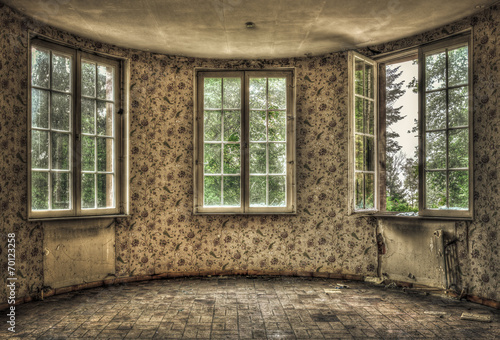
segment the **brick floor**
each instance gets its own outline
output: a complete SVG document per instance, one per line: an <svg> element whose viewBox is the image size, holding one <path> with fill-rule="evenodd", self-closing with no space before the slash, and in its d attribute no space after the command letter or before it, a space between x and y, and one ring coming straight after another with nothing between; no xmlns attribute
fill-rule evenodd
<svg viewBox="0 0 500 340"><path fill-rule="evenodd" d="M454 300L446 297L425 294L421 291L390 288L359 282L341 282L337 280L289 277L229 277L225 278L185 278L134 283L104 287L64 294L17 306L16 311L16 333L7 332L6 311L0 314L0 338L48 339L277 339L500 339L500 311L468 302ZM463 311L492 315L493 323L459 320ZM335 290L336 283L348 284L348 288Z"/></svg>

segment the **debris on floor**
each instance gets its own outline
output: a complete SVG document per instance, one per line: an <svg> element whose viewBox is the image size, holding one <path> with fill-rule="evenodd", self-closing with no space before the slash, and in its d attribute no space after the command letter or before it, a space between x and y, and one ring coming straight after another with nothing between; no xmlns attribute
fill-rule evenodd
<svg viewBox="0 0 500 340"><path fill-rule="evenodd" d="M461 316L461 320L479 321L482 322L491 322L492 320L491 315L480 314L474 313L463 312Z"/></svg>
<svg viewBox="0 0 500 340"><path fill-rule="evenodd" d="M349 289L349 286L344 284L339 284L337 283L335 287L335 289Z"/></svg>
<svg viewBox="0 0 500 340"><path fill-rule="evenodd" d="M393 289L398 287L396 283L394 282L393 282L389 283L389 284L384 287L386 288L391 288Z"/></svg>
<svg viewBox="0 0 500 340"><path fill-rule="evenodd" d="M378 284L382 284L384 281L384 279L379 277L366 276L364 281L367 282Z"/></svg>
<svg viewBox="0 0 500 340"><path fill-rule="evenodd" d="M342 292L337 289L325 289L325 291L324 289L325 293L340 293Z"/></svg>

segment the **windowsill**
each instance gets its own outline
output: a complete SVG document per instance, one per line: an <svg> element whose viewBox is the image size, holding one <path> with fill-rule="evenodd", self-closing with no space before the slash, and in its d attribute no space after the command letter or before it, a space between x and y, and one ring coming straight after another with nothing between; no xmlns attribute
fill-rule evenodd
<svg viewBox="0 0 500 340"><path fill-rule="evenodd" d="M455 216L426 216L418 215L412 216L404 215L400 215L400 213L384 212L379 212L371 214L368 215L376 218L387 219L398 219L421 220L437 220L460 221L473 221L473 217L469 217L461 216L463 217ZM367 214L363 216L367 216Z"/></svg>
<svg viewBox="0 0 500 340"><path fill-rule="evenodd" d="M28 220L26 221L33 222L53 221L64 220L71 220L92 219L97 219L118 218L125 218L131 216L127 214L114 214L112 215L100 215L78 216L72 216L50 217L38 218L32 217L34 218L28 218Z"/></svg>
<svg viewBox="0 0 500 340"><path fill-rule="evenodd" d="M196 216L218 215L238 215L243 216L248 215L252 216L265 215L293 215L291 216L297 215L297 212L257 212L243 213L239 212L235 213L227 212L193 212L193 215Z"/></svg>

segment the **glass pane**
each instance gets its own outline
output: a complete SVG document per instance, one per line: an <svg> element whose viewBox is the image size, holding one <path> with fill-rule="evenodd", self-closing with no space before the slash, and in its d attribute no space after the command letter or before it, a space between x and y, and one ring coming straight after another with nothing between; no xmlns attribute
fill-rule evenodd
<svg viewBox="0 0 500 340"><path fill-rule="evenodd" d="M97 138L97 171L108 172L113 172L113 139L107 138Z"/></svg>
<svg viewBox="0 0 500 340"><path fill-rule="evenodd" d="M364 207L364 178L363 173L356 173L355 176L355 195L356 193L355 205L356 209L363 209Z"/></svg>
<svg viewBox="0 0 500 340"><path fill-rule="evenodd" d="M469 175L468 171L451 171L449 175L449 201L450 209L463 209L467 210L469 203Z"/></svg>
<svg viewBox="0 0 500 340"><path fill-rule="evenodd" d="M250 193L249 191L250 199L250 206L266 206L266 176L250 176Z"/></svg>
<svg viewBox="0 0 500 340"><path fill-rule="evenodd" d="M82 118L81 116L82 131L83 133L94 134L95 132L95 99L90 99L82 98L81 107L82 113L81 111Z"/></svg>
<svg viewBox="0 0 500 340"><path fill-rule="evenodd" d="M107 208L114 207L113 177L113 174L97 174L97 208Z"/></svg>
<svg viewBox="0 0 500 340"><path fill-rule="evenodd" d="M374 134L374 102L369 100L364 100L365 108L365 132L369 134Z"/></svg>
<svg viewBox="0 0 500 340"><path fill-rule="evenodd" d="M31 204L32 206L32 210L47 210L49 207L49 199L48 173L44 172L32 172L31 185L31 192L32 200Z"/></svg>
<svg viewBox="0 0 500 340"><path fill-rule="evenodd" d="M95 139L94 137L82 136L81 150L82 158L82 170L85 171L95 171Z"/></svg>
<svg viewBox="0 0 500 340"><path fill-rule="evenodd" d="M50 88L50 78L49 73L50 67L49 56L49 52L41 50L33 46L32 51L32 58L31 71L32 85L46 88ZM41 209L46 209L45 207Z"/></svg>
<svg viewBox="0 0 500 340"><path fill-rule="evenodd" d="M268 135L269 141L286 141L286 121L287 123L286 111L271 111L268 115Z"/></svg>
<svg viewBox="0 0 500 340"><path fill-rule="evenodd" d="M469 103L468 86L449 90L449 123L450 127L464 126L468 126L469 116Z"/></svg>
<svg viewBox="0 0 500 340"><path fill-rule="evenodd" d="M224 147L224 174L235 174L240 173L240 144L225 144Z"/></svg>
<svg viewBox="0 0 500 340"><path fill-rule="evenodd" d="M71 92L71 58L65 56L53 54L52 57L52 89L59 91L66 92Z"/></svg>
<svg viewBox="0 0 500 340"><path fill-rule="evenodd" d="M426 90L432 90L439 89L445 87L446 83L446 56L444 52L426 56L425 68Z"/></svg>
<svg viewBox="0 0 500 340"><path fill-rule="evenodd" d="M108 102L97 101L96 129L98 135L109 136L113 136L113 104Z"/></svg>
<svg viewBox="0 0 500 340"><path fill-rule="evenodd" d="M49 91L40 90L32 88L32 106L31 108L32 110L32 127L49 128Z"/></svg>
<svg viewBox="0 0 500 340"><path fill-rule="evenodd" d="M81 92L82 90L82 95L91 97L95 97L96 73L96 65L92 63L82 62L82 81L81 85L82 87Z"/></svg>
<svg viewBox="0 0 500 340"><path fill-rule="evenodd" d="M222 90L222 78L204 78L204 107L207 109L222 109L221 95L222 96L221 88Z"/></svg>
<svg viewBox="0 0 500 340"><path fill-rule="evenodd" d="M224 197L223 195L224 202L223 206L240 206L240 176L223 176L224 184Z"/></svg>
<svg viewBox="0 0 500 340"><path fill-rule="evenodd" d="M51 128L54 129L66 131L71 131L70 127L71 101L71 95L62 94L58 93L52 93L51 100Z"/></svg>
<svg viewBox="0 0 500 340"><path fill-rule="evenodd" d="M363 170L370 171L374 171L375 163L375 152L374 141L374 137L365 137L365 169Z"/></svg>
<svg viewBox="0 0 500 340"><path fill-rule="evenodd" d="M217 174L221 173L221 144L207 144L206 142L204 149L204 173L209 174Z"/></svg>
<svg viewBox="0 0 500 340"><path fill-rule="evenodd" d="M269 96L268 101L269 109L272 110L281 109L286 110L286 78L269 78L268 81L269 92L268 95Z"/></svg>
<svg viewBox="0 0 500 340"><path fill-rule="evenodd" d="M364 137L356 134L355 139L355 169L358 170L363 170L364 168L364 145L363 140L364 142Z"/></svg>
<svg viewBox="0 0 500 340"><path fill-rule="evenodd" d="M223 83L224 95L224 99L223 104L225 109L239 109L241 106L241 78L224 78Z"/></svg>
<svg viewBox="0 0 500 340"><path fill-rule="evenodd" d="M93 174L82 174L82 208L95 208L95 175Z"/></svg>
<svg viewBox="0 0 500 340"><path fill-rule="evenodd" d="M70 209L70 173L64 173L56 172L51 174L52 176L52 209Z"/></svg>
<svg viewBox="0 0 500 340"><path fill-rule="evenodd" d="M286 176L269 176L269 206L281 206L279 207L285 206L286 202L285 203L286 191Z"/></svg>
<svg viewBox="0 0 500 340"><path fill-rule="evenodd" d="M375 188L374 185L374 174L365 174L365 194L366 198L365 207L367 209L373 209L374 207Z"/></svg>
<svg viewBox="0 0 500 340"><path fill-rule="evenodd" d="M240 129L241 131L240 118L241 116L240 111L224 111L224 141L236 142L240 140Z"/></svg>
<svg viewBox="0 0 500 340"><path fill-rule="evenodd" d="M369 98L374 98L374 66L370 64L366 63L365 64L365 93L364 95Z"/></svg>
<svg viewBox="0 0 500 340"><path fill-rule="evenodd" d="M52 159L52 168L59 170L69 170L70 145L70 138L69 134L60 133L52 132L51 135L52 138L51 143L51 147L52 151L51 155Z"/></svg>
<svg viewBox="0 0 500 340"><path fill-rule="evenodd" d="M266 174L266 143L250 143L249 155L250 159L250 173L255 174Z"/></svg>
<svg viewBox="0 0 500 340"><path fill-rule="evenodd" d="M204 176L204 205L209 206L221 206L221 176Z"/></svg>
<svg viewBox="0 0 500 340"><path fill-rule="evenodd" d="M364 106L363 108L364 101L362 98L356 97L355 100L355 132L363 133L365 132L364 113Z"/></svg>
<svg viewBox="0 0 500 340"><path fill-rule="evenodd" d="M204 116L204 141L221 141L221 120L222 114L221 116L221 111L205 111Z"/></svg>
<svg viewBox="0 0 500 340"><path fill-rule="evenodd" d="M461 129L457 130L449 130L449 168L468 168L469 158L469 129Z"/></svg>
<svg viewBox="0 0 500 340"><path fill-rule="evenodd" d="M97 98L109 100L113 100L113 67L109 66L99 65L97 67Z"/></svg>
<svg viewBox="0 0 500 340"><path fill-rule="evenodd" d="M282 143L269 143L269 173L273 173L282 174L286 173L286 144Z"/></svg>
<svg viewBox="0 0 500 340"><path fill-rule="evenodd" d="M32 169L48 169L49 165L49 141L48 139L49 133L45 131L32 130L31 141L31 165Z"/></svg>
<svg viewBox="0 0 500 340"><path fill-rule="evenodd" d="M426 208L431 209L446 209L446 177L445 172L426 172Z"/></svg>
<svg viewBox="0 0 500 340"><path fill-rule="evenodd" d="M363 87L364 81L364 62L361 60L356 58L355 61L355 93L359 95L364 95L364 89L363 91L364 85Z"/></svg>
<svg viewBox="0 0 500 340"><path fill-rule="evenodd" d="M469 66L468 55L468 45L460 48L455 49L448 52L449 72L449 76L448 83L449 81L449 86L453 86L468 83L468 70Z"/></svg>
<svg viewBox="0 0 500 340"><path fill-rule="evenodd" d="M426 94L425 102L426 108L426 129L429 130L442 129L446 128L446 90L435 92Z"/></svg>
<svg viewBox="0 0 500 340"><path fill-rule="evenodd" d="M249 83L250 81L249 94L249 101L250 109L267 109L267 98L266 94L267 78L250 78Z"/></svg>
<svg viewBox="0 0 500 340"><path fill-rule="evenodd" d="M442 169L446 168L446 144L445 131L441 132L432 132L426 133L426 151L425 149L426 157L426 169Z"/></svg>
<svg viewBox="0 0 500 340"><path fill-rule="evenodd" d="M250 141L266 141L266 111L250 111Z"/></svg>

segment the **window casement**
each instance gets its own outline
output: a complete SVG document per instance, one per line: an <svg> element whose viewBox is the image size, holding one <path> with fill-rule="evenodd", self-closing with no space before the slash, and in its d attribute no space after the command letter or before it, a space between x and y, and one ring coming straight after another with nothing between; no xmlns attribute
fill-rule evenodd
<svg viewBox="0 0 500 340"><path fill-rule="evenodd" d="M117 60L80 51L35 38L31 42L30 55L29 128L29 191L28 210L30 219L111 216L124 214L124 186L121 182L123 175L123 159L122 130L124 126L123 117L119 114L121 107L121 63Z"/></svg>
<svg viewBox="0 0 500 340"><path fill-rule="evenodd" d="M473 217L472 130L472 64L470 32L465 32L453 37L400 52L378 57L375 61L353 52L349 53L349 90L350 154L349 205L351 213L378 212L383 215L416 216L439 218L464 218L469 219ZM398 152L403 147L393 138L400 137L411 145L417 135L414 156ZM409 111L414 111L417 118L411 119L411 123L394 124L404 119ZM372 73L379 89L374 85L375 97L370 97ZM372 101L377 105L377 97L379 105L373 114L369 106ZM413 72L412 68L416 70L413 80L408 82L408 73ZM414 91L415 101L403 94ZM375 129L371 130L370 119L375 119ZM410 203L413 199L418 199L418 205ZM413 181L404 176L413 177Z"/></svg>
<svg viewBox="0 0 500 340"><path fill-rule="evenodd" d="M194 168L194 214L263 214L296 213L295 195L295 140L294 75L291 69L244 71L226 71L196 70L196 105L194 143L195 147Z"/></svg>

